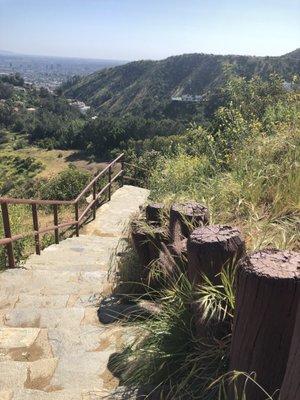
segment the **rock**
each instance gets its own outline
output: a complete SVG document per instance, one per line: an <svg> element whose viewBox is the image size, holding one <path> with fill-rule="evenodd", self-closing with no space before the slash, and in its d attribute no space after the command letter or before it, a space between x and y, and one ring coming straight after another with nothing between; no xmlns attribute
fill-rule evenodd
<svg viewBox="0 0 300 400"><path fill-rule="evenodd" d="M136 303L134 302L130 302L124 303L119 296L111 296L103 300L98 311L98 315L100 322L104 324L108 324L112 323L126 319L134 320L147 318L152 315L160 313L160 308L156 303L144 300Z"/></svg>

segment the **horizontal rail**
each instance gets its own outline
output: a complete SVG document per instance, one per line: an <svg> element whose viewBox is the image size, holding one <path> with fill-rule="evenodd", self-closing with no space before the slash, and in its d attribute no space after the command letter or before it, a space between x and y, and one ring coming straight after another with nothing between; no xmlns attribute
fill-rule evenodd
<svg viewBox="0 0 300 400"><path fill-rule="evenodd" d="M46 227L42 229L25 233L24 234L14 235L10 238L8 238L0 239L0 245L6 245L25 238L27 237L34 236L37 234L43 234L48 232L53 231L56 229L60 229L69 226L75 225L78 222L74 220L56 225Z"/></svg>
<svg viewBox="0 0 300 400"><path fill-rule="evenodd" d="M4 197L0 197L0 201L4 233L4 238L0 239L0 245L5 246L9 266L14 267L15 263L13 247L13 243L24 238L32 236L34 237L36 253L39 254L41 249L40 236L49 232L54 232L55 238L55 242L59 244L59 229L75 226L75 233L79 237L79 229L88 213L92 210L94 219L96 215L96 208L104 202L98 199L108 191L108 200L111 200L112 185L116 180L120 178L120 184L123 185L125 179L138 181L138 179L126 177L124 168L125 164L137 168L133 164L125 163L124 158L124 154L122 153L110 163L93 178L75 199L71 200L51 200L29 199L24 199ZM8 205L23 205L31 205L33 230L25 233L13 235L9 215L9 209ZM40 228L39 223L38 210L39 206L53 206L53 225ZM69 206L74 205L75 219L59 223L59 206ZM80 214L79 206L81 198L92 189L92 200ZM108 182L97 194L97 184L100 178L104 177L105 175ZM121 169L117 168L113 177L112 168L118 163ZM138 169L146 171L143 167Z"/></svg>
<svg viewBox="0 0 300 400"><path fill-rule="evenodd" d="M26 199L10 198L0 197L0 204L6 203L7 204L21 204L30 205L34 204L39 205L69 205L74 204L74 201L52 200L48 200L30 199Z"/></svg>
<svg viewBox="0 0 300 400"><path fill-rule="evenodd" d="M99 180L109 169L110 168L116 164L124 155L123 153L120 155L102 170L99 174L95 176L92 180L82 191L77 197L74 201L74 202L78 202L84 194L92 188L93 184Z"/></svg>
<svg viewBox="0 0 300 400"><path fill-rule="evenodd" d="M81 214L78 220L78 222L82 222L81 221L90 209L96 204L100 197L111 185L111 184L123 174L123 172L122 170L114 176L109 183L104 186L96 196L96 198L92 201L89 204Z"/></svg>

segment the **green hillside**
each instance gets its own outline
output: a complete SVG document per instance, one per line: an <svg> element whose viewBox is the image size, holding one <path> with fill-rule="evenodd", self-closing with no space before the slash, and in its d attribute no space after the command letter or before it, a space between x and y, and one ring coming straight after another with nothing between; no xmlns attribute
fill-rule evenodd
<svg viewBox="0 0 300 400"><path fill-rule="evenodd" d="M79 80L73 84L67 85L64 92L66 96L80 99L94 106L100 114L119 115L128 113L138 115L159 117L161 115L174 117L178 110L178 105L171 101L171 96L180 96L185 94L200 95L206 95L217 88L224 82L229 64L237 75L249 78L256 74L264 78L275 72L279 74L289 81L293 75L300 73L299 49L282 57L257 57L228 55L228 56L204 54L188 54L170 57L160 61L138 61L100 71ZM190 112L195 112L192 106Z"/></svg>

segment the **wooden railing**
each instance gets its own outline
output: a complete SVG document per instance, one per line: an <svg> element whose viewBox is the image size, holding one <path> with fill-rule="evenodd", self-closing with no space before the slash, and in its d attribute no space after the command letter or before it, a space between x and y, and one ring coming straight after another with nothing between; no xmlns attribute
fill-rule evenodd
<svg viewBox="0 0 300 400"><path fill-rule="evenodd" d="M33 236L35 240L35 248L36 254L40 254L41 250L41 246L40 235L54 231L55 243L59 244L59 230L68 227L75 227L76 236L79 236L79 231L81 226L91 213L95 219L96 211L101 196L108 192L108 201L111 198L113 183L119 179L123 186L124 174L124 154L121 154L109 164L99 173L94 177L91 181L74 200L69 201L28 199L8 198L0 197L3 227L5 237L0 240L0 246L6 246L6 253L9 267L12 268L16 265L14 253L13 243L29 236ZM9 205L17 205L20 204L31 206L32 220L33 230L26 233L13 235L11 227L9 211ZM39 206L45 206L52 207L53 215L53 225L44 228L40 228L39 223L38 210ZM59 223L59 206L70 206L74 207L74 219ZM91 200L85 208L81 211L79 206L82 201L91 190L92 194ZM97 185L99 184L100 179L104 179L107 176L107 184L98 191ZM113 166L120 165L120 167L114 175Z"/></svg>

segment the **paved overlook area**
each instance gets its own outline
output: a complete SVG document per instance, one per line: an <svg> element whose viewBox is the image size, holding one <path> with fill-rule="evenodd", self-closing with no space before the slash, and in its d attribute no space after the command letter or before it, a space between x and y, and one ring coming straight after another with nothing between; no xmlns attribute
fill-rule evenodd
<svg viewBox="0 0 300 400"><path fill-rule="evenodd" d="M95 400L104 399L118 384L117 380L111 375L106 366L110 355L119 349L124 333L121 327L116 324L102 326L97 316L100 300L111 291L108 279L109 269L116 260L116 254L122 244L122 238L131 214L138 211L140 205L145 202L149 194L148 190L125 185L114 193L110 202L104 205L99 209L95 220L88 225L78 238L74 237L63 241L58 245L53 245L44 250L40 256L34 255L29 258L22 269L6 270L0 274L0 400Z"/></svg>

